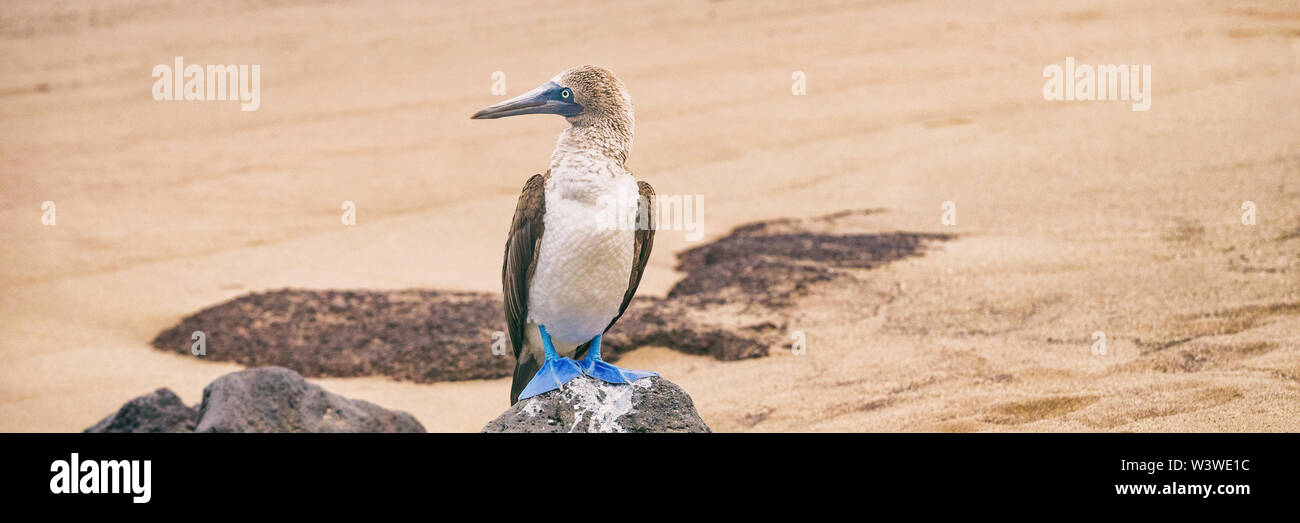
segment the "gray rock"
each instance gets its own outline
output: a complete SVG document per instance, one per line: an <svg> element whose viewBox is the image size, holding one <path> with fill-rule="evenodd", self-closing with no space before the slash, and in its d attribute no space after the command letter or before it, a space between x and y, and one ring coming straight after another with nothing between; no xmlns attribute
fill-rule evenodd
<svg viewBox="0 0 1300 523"><path fill-rule="evenodd" d="M85 429L85 433L155 433L190 432L195 429L198 409L185 405L173 391L162 387L153 392L130 400L116 412L106 417L92 427Z"/></svg>
<svg viewBox="0 0 1300 523"><path fill-rule="evenodd" d="M365 401L348 399L331 393L303 379L297 372L281 367L259 367L225 375L206 386L199 410L196 432L308 432L315 433L338 432L425 432L424 427L412 416L405 412L388 410Z"/></svg>
<svg viewBox="0 0 1300 523"><path fill-rule="evenodd" d="M579 377L559 389L520 401L483 428L482 432L526 433L613 432L711 432L696 411L691 398L678 386L659 377L646 378L629 385L616 385L585 377Z"/></svg>

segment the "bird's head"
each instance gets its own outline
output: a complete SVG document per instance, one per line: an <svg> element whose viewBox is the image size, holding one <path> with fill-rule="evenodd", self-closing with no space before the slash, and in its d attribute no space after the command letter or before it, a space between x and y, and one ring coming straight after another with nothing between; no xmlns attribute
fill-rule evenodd
<svg viewBox="0 0 1300 523"><path fill-rule="evenodd" d="M484 109L474 114L472 119L490 119L527 114L557 114L563 116L574 126L594 125L604 122L615 122L630 127L633 119L632 105L626 89L622 83L611 71L595 66L586 65L565 70L542 85L522 95Z"/></svg>

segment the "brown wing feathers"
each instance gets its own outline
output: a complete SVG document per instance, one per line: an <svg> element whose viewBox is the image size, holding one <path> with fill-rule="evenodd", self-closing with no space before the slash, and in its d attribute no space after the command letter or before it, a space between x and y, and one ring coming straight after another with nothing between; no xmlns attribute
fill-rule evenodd
<svg viewBox="0 0 1300 523"><path fill-rule="evenodd" d="M525 329L528 315L527 292L536 264L535 254L544 230L543 216L545 209L544 186L550 172L544 175L535 175L527 181L519 198L506 244L503 263L502 280L507 325L515 356L517 361L511 395L511 404L515 403L519 394L540 366L540 362L522 350L526 339Z"/></svg>

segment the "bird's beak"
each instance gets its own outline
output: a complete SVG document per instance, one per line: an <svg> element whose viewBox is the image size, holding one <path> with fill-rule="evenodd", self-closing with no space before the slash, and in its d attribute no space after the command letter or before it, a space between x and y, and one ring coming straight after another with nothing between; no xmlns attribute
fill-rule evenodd
<svg viewBox="0 0 1300 523"><path fill-rule="evenodd" d="M565 116L574 116L582 111L581 105L564 99L561 95L564 88L553 82L548 82L524 94L501 103L482 109L473 115L471 119L490 119L527 114L557 114Z"/></svg>

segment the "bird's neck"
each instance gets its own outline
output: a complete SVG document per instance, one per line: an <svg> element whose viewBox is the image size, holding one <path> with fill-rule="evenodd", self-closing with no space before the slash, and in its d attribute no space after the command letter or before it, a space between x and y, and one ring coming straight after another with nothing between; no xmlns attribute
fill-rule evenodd
<svg viewBox="0 0 1300 523"><path fill-rule="evenodd" d="M632 145L632 122L616 119L601 119L596 121L575 123L561 133L551 157L551 171L589 171L591 167L602 165L612 168L611 176L627 172L624 166Z"/></svg>

